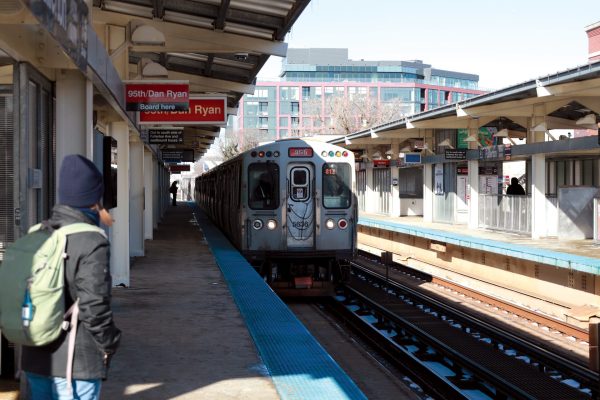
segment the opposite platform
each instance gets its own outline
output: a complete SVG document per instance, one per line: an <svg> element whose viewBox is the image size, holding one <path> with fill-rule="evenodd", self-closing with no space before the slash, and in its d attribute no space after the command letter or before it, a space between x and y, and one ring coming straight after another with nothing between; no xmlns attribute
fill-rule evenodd
<svg viewBox="0 0 600 400"><path fill-rule="evenodd" d="M113 360L108 380L103 383L102 399L195 399L248 399L271 400L280 398L263 364L225 281L202 235L194 221L191 208L184 205L169 208L152 241L146 241L146 256L135 260L131 268L131 288L113 288L114 315L117 325L123 332L122 343Z"/></svg>

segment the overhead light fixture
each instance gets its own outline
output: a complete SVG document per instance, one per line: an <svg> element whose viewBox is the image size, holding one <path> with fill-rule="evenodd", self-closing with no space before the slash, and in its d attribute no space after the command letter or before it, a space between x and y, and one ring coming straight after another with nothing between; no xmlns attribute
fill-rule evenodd
<svg viewBox="0 0 600 400"><path fill-rule="evenodd" d="M437 145L443 147L448 147L453 149L454 148L450 142L450 139L448 138L446 138Z"/></svg>
<svg viewBox="0 0 600 400"><path fill-rule="evenodd" d="M377 135L373 129L370 129L370 137L373 138L377 138L380 136L378 135Z"/></svg>
<svg viewBox="0 0 600 400"><path fill-rule="evenodd" d="M141 6L118 1L106 0L102 3L102 9L109 11L132 15L149 18L153 18L153 9L149 7Z"/></svg>
<svg viewBox="0 0 600 400"><path fill-rule="evenodd" d="M358 158L364 159L368 159L368 155L365 153L364 153Z"/></svg>
<svg viewBox="0 0 600 400"><path fill-rule="evenodd" d="M406 121L406 128L409 129L413 129L415 128L414 123L413 125L410 121Z"/></svg>
<svg viewBox="0 0 600 400"><path fill-rule="evenodd" d="M159 77L166 78L168 77L168 70L163 66L153 61L148 62L142 67L141 72L142 77L146 77L157 78Z"/></svg>
<svg viewBox="0 0 600 400"><path fill-rule="evenodd" d="M372 158L381 158L382 154L381 156L381 152L377 151L372 154Z"/></svg>
<svg viewBox="0 0 600 400"><path fill-rule="evenodd" d="M592 114L589 114L583 117L578 119L575 123L577 124L575 125L593 125L597 123L596 116L593 112Z"/></svg>
<svg viewBox="0 0 600 400"><path fill-rule="evenodd" d="M135 28L131 34L131 42L136 45L151 45L164 46L166 42L165 35L160 31L154 27L150 25L142 25Z"/></svg>
<svg viewBox="0 0 600 400"><path fill-rule="evenodd" d="M390 155L394 154L393 150L390 148L389 150L385 152L386 155Z"/></svg>
<svg viewBox="0 0 600 400"><path fill-rule="evenodd" d="M400 149L401 154L403 152L408 152L412 151L412 148L408 145Z"/></svg>
<svg viewBox="0 0 600 400"><path fill-rule="evenodd" d="M346 145L350 145L351 143L350 139L349 139L346 137L344 137L345 146Z"/></svg>
<svg viewBox="0 0 600 400"><path fill-rule="evenodd" d="M501 130L494 134L492 135L495 137L509 137L509 134L508 129L501 129Z"/></svg>
<svg viewBox="0 0 600 400"><path fill-rule="evenodd" d="M463 140L466 142L473 142L477 143L478 147L482 147L481 143L480 143L478 138L474 135L469 135Z"/></svg>

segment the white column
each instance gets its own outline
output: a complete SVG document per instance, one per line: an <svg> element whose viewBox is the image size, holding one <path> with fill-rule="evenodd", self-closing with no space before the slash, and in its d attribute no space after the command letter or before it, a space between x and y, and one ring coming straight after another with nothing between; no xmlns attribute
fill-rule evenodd
<svg viewBox="0 0 600 400"><path fill-rule="evenodd" d="M131 134L129 143L130 147L130 183L129 187L130 193L129 216L130 225L129 229L130 249L130 256L144 256L144 174L144 146L137 134Z"/></svg>
<svg viewBox="0 0 600 400"><path fill-rule="evenodd" d="M123 284L129 286L130 275L129 230L129 132L126 122L114 122L109 125L109 131L110 135L117 140L117 206L110 211L115 220L114 224L110 231L111 253L111 272L113 280L113 285Z"/></svg>
<svg viewBox="0 0 600 400"><path fill-rule="evenodd" d="M374 169L371 165L366 168L366 177L367 183L366 181L365 202L365 211L368 213L374 213L376 209L375 205L378 200L375 193L374 189Z"/></svg>
<svg viewBox="0 0 600 400"><path fill-rule="evenodd" d="M468 191L469 199L467 203L469 208L468 213L468 229L478 229L479 205L479 160L472 160L468 162Z"/></svg>
<svg viewBox="0 0 600 400"><path fill-rule="evenodd" d="M154 198L153 193L157 178L154 172L153 156L151 151L144 149L144 187L145 193L144 197L145 201L144 210L144 239L153 240L154 215L153 211L154 207Z"/></svg>
<svg viewBox="0 0 600 400"><path fill-rule="evenodd" d="M153 229L157 229L160 218L160 205L159 190L161 186L160 178L161 179L160 172L161 174L160 168L158 162L154 162L153 167L155 183L153 187Z"/></svg>
<svg viewBox="0 0 600 400"><path fill-rule="evenodd" d="M391 177L392 183L396 180L397 184L392 186L391 191L391 205L390 216L396 217L400 215L400 209L399 186L399 167L391 167Z"/></svg>
<svg viewBox="0 0 600 400"><path fill-rule="evenodd" d="M426 222L433 222L433 164L424 164L423 167L423 220Z"/></svg>
<svg viewBox="0 0 600 400"><path fill-rule="evenodd" d="M56 149L57 171L59 171L64 157L70 154L81 154L92 160L93 156L93 86L78 70L62 70L57 73L56 84Z"/></svg>
<svg viewBox="0 0 600 400"><path fill-rule="evenodd" d="M532 239L538 239L546 235L546 224L547 224L545 211L546 197L546 171L545 154L534 154L531 159L532 181L532 213Z"/></svg>

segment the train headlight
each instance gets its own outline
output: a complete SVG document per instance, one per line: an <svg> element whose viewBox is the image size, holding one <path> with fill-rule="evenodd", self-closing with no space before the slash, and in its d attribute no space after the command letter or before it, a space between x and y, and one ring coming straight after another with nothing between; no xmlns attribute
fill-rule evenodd
<svg viewBox="0 0 600 400"><path fill-rule="evenodd" d="M326 220L325 224L328 230L329 228L330 230L334 228L335 226L335 221L334 223L333 219L330 219Z"/></svg>
<svg viewBox="0 0 600 400"><path fill-rule="evenodd" d="M347 220L343 219L340 219L338 222L338 227L341 229L346 229L348 225L348 224Z"/></svg>
<svg viewBox="0 0 600 400"><path fill-rule="evenodd" d="M274 230L277 226L277 221L272 219L269 219L267 222L267 228L270 230Z"/></svg>
<svg viewBox="0 0 600 400"><path fill-rule="evenodd" d="M253 221L252 225L255 230L259 230L263 227L263 223L262 220L258 219L257 219Z"/></svg>

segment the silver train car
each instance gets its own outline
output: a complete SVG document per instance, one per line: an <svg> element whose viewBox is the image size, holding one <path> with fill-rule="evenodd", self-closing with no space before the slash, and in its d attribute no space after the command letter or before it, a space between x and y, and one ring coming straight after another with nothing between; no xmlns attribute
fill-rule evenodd
<svg viewBox="0 0 600 400"><path fill-rule="evenodd" d="M243 153L196 178L195 199L197 203L271 286L275 291L284 296L327 295L333 292L336 283L347 278L347 264L342 261L353 258L356 251L357 202L355 195L354 153L329 143L299 139L285 139L259 146Z"/></svg>

